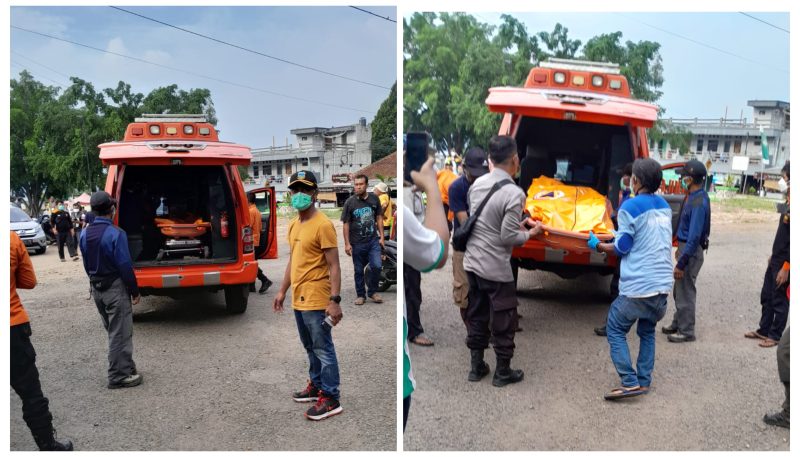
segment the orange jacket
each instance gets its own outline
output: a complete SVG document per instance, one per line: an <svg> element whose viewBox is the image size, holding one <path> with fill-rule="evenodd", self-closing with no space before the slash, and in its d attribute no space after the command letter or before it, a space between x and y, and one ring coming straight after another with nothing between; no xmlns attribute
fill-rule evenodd
<svg viewBox="0 0 800 457"><path fill-rule="evenodd" d="M17 287L24 289L31 289L36 286L37 281L33 266L26 248L16 232L10 231L10 325L14 326L26 323L30 320L25 310L17 293Z"/></svg>
<svg viewBox="0 0 800 457"><path fill-rule="evenodd" d="M262 221L260 212L254 203L249 205L249 209L253 234L253 239L254 247L257 247L260 243L260 234L262 227Z"/></svg>

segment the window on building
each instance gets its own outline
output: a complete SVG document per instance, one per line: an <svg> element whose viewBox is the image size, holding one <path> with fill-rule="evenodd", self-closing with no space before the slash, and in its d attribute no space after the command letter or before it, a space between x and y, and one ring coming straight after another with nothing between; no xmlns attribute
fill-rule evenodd
<svg viewBox="0 0 800 457"><path fill-rule="evenodd" d="M727 140L729 141L725 141L723 147L723 152L727 153L730 152L731 141Z"/></svg>
<svg viewBox="0 0 800 457"><path fill-rule="evenodd" d="M307 136L302 136L301 139L303 141L307 141Z"/></svg>
<svg viewBox="0 0 800 457"><path fill-rule="evenodd" d="M710 139L708 143L708 149L706 149L710 152L717 152L718 146L718 140L714 139Z"/></svg>
<svg viewBox="0 0 800 457"><path fill-rule="evenodd" d="M324 142L326 151L327 150L332 149L333 143L333 139L329 137L325 137L324 139L325 143Z"/></svg>
<svg viewBox="0 0 800 457"><path fill-rule="evenodd" d="M697 141L696 152L702 152L703 150L703 141L702 139L698 139Z"/></svg>
<svg viewBox="0 0 800 457"><path fill-rule="evenodd" d="M276 175L280 176L281 175L283 174L283 168L281 163L277 163L276 166Z"/></svg>
<svg viewBox="0 0 800 457"><path fill-rule="evenodd" d="M302 166L308 166L309 162L308 158L302 158L301 161Z"/></svg>
<svg viewBox="0 0 800 457"><path fill-rule="evenodd" d="M754 144L755 146L759 146L761 145L761 141L760 138L758 138L754 140Z"/></svg>
<svg viewBox="0 0 800 457"><path fill-rule="evenodd" d="M253 168L253 176L254 178L258 178L259 176L259 169L258 165L254 165Z"/></svg>
<svg viewBox="0 0 800 457"><path fill-rule="evenodd" d="M732 151L736 154L740 154L741 152L741 140L738 140L734 141L734 151Z"/></svg>
<svg viewBox="0 0 800 457"><path fill-rule="evenodd" d="M766 111L764 110L759 110L759 115L765 115L766 113Z"/></svg>
<svg viewBox="0 0 800 457"><path fill-rule="evenodd" d="M666 141L665 139L661 139L659 142L658 150L662 151L666 149Z"/></svg>

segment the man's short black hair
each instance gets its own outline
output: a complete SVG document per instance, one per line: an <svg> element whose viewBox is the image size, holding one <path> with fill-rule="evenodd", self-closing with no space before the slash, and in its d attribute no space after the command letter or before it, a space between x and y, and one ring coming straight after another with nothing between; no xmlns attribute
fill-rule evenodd
<svg viewBox="0 0 800 457"><path fill-rule="evenodd" d="M504 163L517 153L517 146L513 137L505 135L496 135L491 138L489 142L488 149L489 156L493 163L498 164Z"/></svg>
<svg viewBox="0 0 800 457"><path fill-rule="evenodd" d="M641 158L634 161L632 167L632 176L635 176L641 185L651 193L653 193L660 187L662 180L662 172L661 165L655 160L651 158Z"/></svg>
<svg viewBox="0 0 800 457"><path fill-rule="evenodd" d="M787 160L781 171L788 179L790 176L790 161Z"/></svg>
<svg viewBox="0 0 800 457"><path fill-rule="evenodd" d="M369 179L366 175L362 174L359 174L355 176L353 181L354 183L358 180L363 179L366 185L367 184L368 184Z"/></svg>
<svg viewBox="0 0 800 457"><path fill-rule="evenodd" d="M632 176L632 172L633 164L634 163L630 162L623 167L622 172L622 176Z"/></svg>
<svg viewBox="0 0 800 457"><path fill-rule="evenodd" d="M256 199L256 197L255 193L251 193L253 192L249 193L248 192L247 197L248 203L255 203Z"/></svg>

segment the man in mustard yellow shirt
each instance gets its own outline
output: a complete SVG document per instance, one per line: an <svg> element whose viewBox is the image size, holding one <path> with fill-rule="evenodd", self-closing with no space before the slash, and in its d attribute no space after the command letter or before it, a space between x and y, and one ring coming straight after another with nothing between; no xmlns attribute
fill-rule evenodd
<svg viewBox="0 0 800 457"><path fill-rule="evenodd" d="M311 171L299 171L290 177L289 186L292 195L291 204L298 212L298 216L290 223L288 237L290 257L280 289L273 303L273 310L281 313L287 289L292 288L292 306L300 338L309 358L309 380L306 388L292 395L295 402L317 402L304 414L307 419L320 420L343 412L339 400L339 370L331 330L342 318L340 290L341 277L336 233L332 222L314 206L317 195L317 179Z"/></svg>

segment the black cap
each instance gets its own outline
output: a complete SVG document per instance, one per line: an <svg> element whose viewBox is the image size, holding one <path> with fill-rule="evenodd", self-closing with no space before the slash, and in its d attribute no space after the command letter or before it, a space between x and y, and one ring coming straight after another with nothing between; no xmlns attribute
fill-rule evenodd
<svg viewBox="0 0 800 457"><path fill-rule="evenodd" d="M107 192L103 191L97 191L91 195L90 201L90 205L93 211L105 212L109 210L112 206L116 206L116 200L111 197Z"/></svg>
<svg viewBox="0 0 800 457"><path fill-rule="evenodd" d="M489 169L488 162L488 155L485 151L478 147L471 147L464 155L462 166L469 172L472 177L476 178L488 173Z"/></svg>
<svg viewBox="0 0 800 457"><path fill-rule="evenodd" d="M314 189L317 189L317 180L313 172L308 170L301 170L291 175L288 186L290 189L296 184L303 184Z"/></svg>
<svg viewBox="0 0 800 457"><path fill-rule="evenodd" d="M677 174L684 176L696 177L701 178L706 178L707 172L705 165L701 162L695 159L687 161L684 167L676 169Z"/></svg>

